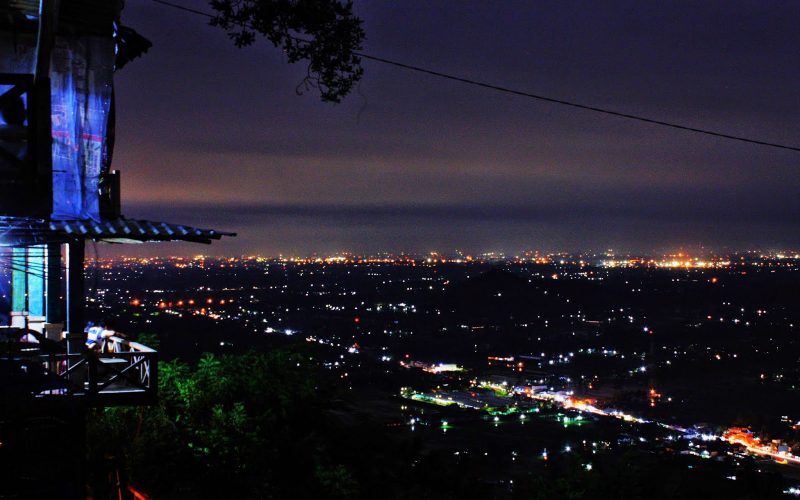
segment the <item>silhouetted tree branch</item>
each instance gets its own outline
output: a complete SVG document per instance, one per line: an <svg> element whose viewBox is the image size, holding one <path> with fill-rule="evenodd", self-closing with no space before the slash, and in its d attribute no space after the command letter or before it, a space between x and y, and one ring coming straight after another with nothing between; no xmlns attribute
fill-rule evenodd
<svg viewBox="0 0 800 500"><path fill-rule="evenodd" d="M265 37L276 47L280 47L286 54L291 64L305 59L308 63L307 75L298 86L297 90L299 94L308 89L318 89L322 100L329 102L338 102L349 93L353 86L362 76L361 60L355 53L361 49L365 34L362 28L362 20L352 14L352 1L328 0L210 0L210 6L219 14L211 20L211 24L225 30L238 48L253 44L259 34Z"/></svg>

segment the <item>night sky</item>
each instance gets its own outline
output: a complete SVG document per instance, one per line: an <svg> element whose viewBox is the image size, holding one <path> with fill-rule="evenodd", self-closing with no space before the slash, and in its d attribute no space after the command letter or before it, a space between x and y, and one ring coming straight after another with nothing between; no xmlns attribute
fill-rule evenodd
<svg viewBox="0 0 800 500"><path fill-rule="evenodd" d="M314 92L298 97L294 91L305 72L303 63L291 65L266 41L237 50L221 30L207 26L207 19L144 0L127 0L122 20L154 42L151 51L116 75L118 120L115 165L123 174L123 210L126 215L235 231L240 237L208 247L182 244L118 247L117 253L293 254L317 252L438 251L605 250L648 252L800 247L800 153L739 143L605 116L478 88L364 60L365 76L356 90L339 105L323 104ZM539 94L792 146L800 145L800 1L584 2L361 1L354 4L367 32L366 53ZM174 0L184 5L209 11L203 0Z"/></svg>

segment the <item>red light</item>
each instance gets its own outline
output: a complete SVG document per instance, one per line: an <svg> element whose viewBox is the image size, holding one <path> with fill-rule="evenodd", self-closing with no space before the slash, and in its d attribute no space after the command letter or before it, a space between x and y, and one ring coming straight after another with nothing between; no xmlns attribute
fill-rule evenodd
<svg viewBox="0 0 800 500"><path fill-rule="evenodd" d="M360 319L359 317L356 317L355 316L354 321L356 324L360 323Z"/></svg>

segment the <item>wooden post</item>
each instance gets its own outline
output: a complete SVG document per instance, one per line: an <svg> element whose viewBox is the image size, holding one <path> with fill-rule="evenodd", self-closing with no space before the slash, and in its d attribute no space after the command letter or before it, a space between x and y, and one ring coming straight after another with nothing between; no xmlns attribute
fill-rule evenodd
<svg viewBox="0 0 800 500"><path fill-rule="evenodd" d="M82 354L86 348L86 339L84 311L85 307L84 261L85 243L82 239L68 243L67 262L67 355ZM86 377L86 371L79 368L70 376L70 380L82 391ZM70 368L81 359L76 356L68 356L68 364Z"/></svg>
<svg viewBox="0 0 800 500"><path fill-rule="evenodd" d="M85 340L86 335L84 331L85 323L84 315L85 301L84 264L85 244L84 240L77 240L68 243L67 282L67 330L70 335L82 337L80 349L77 352L81 351Z"/></svg>
<svg viewBox="0 0 800 500"><path fill-rule="evenodd" d="M47 243L46 304L46 320L50 323L59 323L65 321L64 312L64 298L62 294L61 281L61 243Z"/></svg>

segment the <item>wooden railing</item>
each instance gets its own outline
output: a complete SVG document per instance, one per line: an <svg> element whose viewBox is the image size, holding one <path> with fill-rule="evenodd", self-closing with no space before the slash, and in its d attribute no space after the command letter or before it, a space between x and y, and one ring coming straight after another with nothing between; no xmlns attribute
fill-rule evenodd
<svg viewBox="0 0 800 500"><path fill-rule="evenodd" d="M66 353L64 341L57 341L40 334L31 333L38 341L23 341L22 328L0 328L0 360L8 371L3 382L7 385L0 390L0 394L27 394L40 398L74 396L86 397L87 404L96 406L149 404L156 401L158 382L158 353L149 347L117 335L104 339L100 350L86 349L82 339L76 340L81 352Z"/></svg>
<svg viewBox="0 0 800 500"><path fill-rule="evenodd" d="M98 358L100 362L107 360L122 360L126 362L126 366L111 368L113 376L101 384L100 390L107 388L116 381L125 381L133 387L146 391L155 391L157 387L157 352L145 345L116 336L112 336L106 341L110 352L100 354Z"/></svg>
<svg viewBox="0 0 800 500"><path fill-rule="evenodd" d="M40 360L47 365L48 369L62 378L67 389L59 393L88 396L95 405L102 406L108 404L144 404L154 401L157 393L158 375L156 351L142 344L112 335L105 343L100 352L88 350L82 353L72 354L40 354ZM56 393L56 391L47 391L43 396Z"/></svg>

